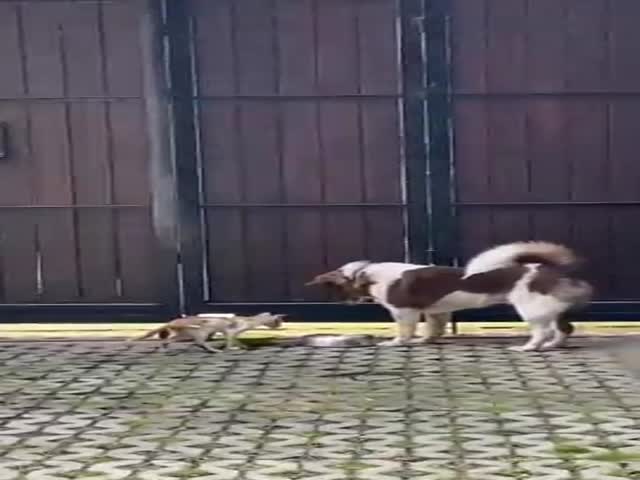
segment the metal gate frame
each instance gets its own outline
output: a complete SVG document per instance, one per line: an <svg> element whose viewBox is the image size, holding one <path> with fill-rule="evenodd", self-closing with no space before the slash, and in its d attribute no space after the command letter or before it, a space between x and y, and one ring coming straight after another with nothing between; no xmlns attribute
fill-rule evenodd
<svg viewBox="0 0 640 480"><path fill-rule="evenodd" d="M0 304L0 314L11 323L36 318L51 321L107 321L156 320L184 313L195 313L208 310L248 313L269 309L310 321L387 320L389 315L381 308L373 305L347 306L335 303L205 303L202 269L203 255L202 221L200 217L199 176L192 67L193 61L192 28L187 2L147 0L143 39L147 114L150 127L152 203L153 224L156 238L161 246L160 281L165 303L161 304ZM406 179L406 210L410 261L455 264L457 251L456 232L456 207L464 205L455 201L454 162L452 156L452 100L456 94L451 88L450 13L450 0L399 0L401 7L401 39L403 119ZM593 320L614 320L635 319L640 309L640 301L624 302L600 302L593 305L586 316ZM507 307L464 312L465 319L507 320L515 317Z"/></svg>

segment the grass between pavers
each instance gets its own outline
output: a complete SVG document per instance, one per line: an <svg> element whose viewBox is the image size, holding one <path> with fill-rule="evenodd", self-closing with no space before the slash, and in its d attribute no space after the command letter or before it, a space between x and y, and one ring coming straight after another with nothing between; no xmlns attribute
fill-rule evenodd
<svg viewBox="0 0 640 480"><path fill-rule="evenodd" d="M159 323L112 324L108 323L66 324L26 323L24 324L0 324L0 338L7 339L85 338L102 339L129 337L136 336L160 325ZM341 322L319 323L288 322L282 330L258 330L245 333L242 338L266 338L305 335L315 333L340 334L361 334L365 333L383 336L392 336L395 325L391 322ZM512 335L524 335L528 333L528 327L522 322L458 322L458 333L464 335L485 335L489 336ZM576 334L591 335L607 335L640 334L640 322L576 322Z"/></svg>

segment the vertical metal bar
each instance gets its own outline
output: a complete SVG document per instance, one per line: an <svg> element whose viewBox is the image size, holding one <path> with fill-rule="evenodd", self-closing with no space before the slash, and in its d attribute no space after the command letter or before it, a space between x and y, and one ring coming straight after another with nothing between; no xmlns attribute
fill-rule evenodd
<svg viewBox="0 0 640 480"><path fill-rule="evenodd" d="M424 0L401 0L401 55L403 84L402 91L403 96L402 107L402 126L404 142L404 161L405 191L407 205L406 222L409 260L418 263L424 263L430 260L428 230L429 220L427 206L427 173L425 132L425 106L423 98L425 87L425 64L422 21L424 14Z"/></svg>
<svg viewBox="0 0 640 480"><path fill-rule="evenodd" d="M171 155L168 87L165 74L165 61L164 32L162 4L154 0L147 0L141 23L141 49L142 53L144 97L147 117L150 163L150 182L152 193L151 207L153 228L158 247L158 258L156 263L158 270L157 286L159 295L165 302L170 310L176 312L182 310L178 286L177 267L178 257L177 242L176 175Z"/></svg>
<svg viewBox="0 0 640 480"><path fill-rule="evenodd" d="M106 163L105 167L106 185L106 204L115 204L115 191L114 140L111 103L105 99L103 103L105 134L106 132ZM102 91L104 97L108 98L112 96L111 86L109 82L106 41L104 5L102 0L97 4L98 28L98 53L100 60ZM119 213L117 209L110 209L109 220L111 231L111 241L113 248L113 261L115 277L113 280L116 297L123 297L123 290L121 248L118 227Z"/></svg>
<svg viewBox="0 0 640 480"><path fill-rule="evenodd" d="M74 136L71 115L71 104L65 100L63 109L64 111L65 142L67 147L68 170L71 202L72 205L77 204L77 192L75 168ZM71 217L74 258L74 265L76 277L76 295L81 298L84 296L83 278L81 264L81 255L79 241L79 221L77 209L72 209L70 213ZM69 99L69 80L67 50L65 33L62 25L58 25L58 46L62 77L62 82L63 98Z"/></svg>
<svg viewBox="0 0 640 480"><path fill-rule="evenodd" d="M369 194L367 182L367 171L365 137L364 114L364 104L367 100L360 98L355 98L357 121L358 162L359 180L361 190L360 197L360 201L364 203L369 201ZM355 49L356 77L357 96L363 96L362 62L362 50L366 47L362 44L361 31L360 4L354 1L351 5L353 17L353 29ZM370 233L369 209L363 206L359 209L362 216L363 250L365 254L365 258L371 258L370 253Z"/></svg>
<svg viewBox="0 0 640 480"><path fill-rule="evenodd" d="M319 169L320 203L326 204L327 200L327 171L325 149L325 141L322 118L322 107L320 99L316 98L314 101L314 111L316 130L315 132L318 148ZM323 0L312 0L311 5L313 21L312 25L313 29L312 35L313 39L313 89L314 95L320 95L320 61L319 57L320 53L319 20L319 3ZM326 208L320 208L321 236L321 244L323 265L327 268L331 268L329 264L329 241L327 233L329 219Z"/></svg>
<svg viewBox="0 0 640 480"><path fill-rule="evenodd" d="M192 313L200 309L204 303L204 284L202 272L203 254L203 246L201 225L199 169L197 151L197 135L195 127L193 68L190 16L188 2L166 1L167 57L169 82L171 91L170 114L171 122L170 126L173 143L173 160L176 178L177 206L178 247L181 269L182 313Z"/></svg>
<svg viewBox="0 0 640 480"><path fill-rule="evenodd" d="M434 263L445 265L452 264L456 256L453 180L451 133L452 108L451 103L449 31L450 23L449 8L450 0L429 0L426 7L424 23L425 29L426 59L426 84L437 92L442 92L430 96L427 106L427 145L427 160L429 180L429 206L431 217L431 237Z"/></svg>
<svg viewBox="0 0 640 480"><path fill-rule="evenodd" d="M273 107L275 116L276 136L276 147L278 159L279 202L287 203L288 194L286 181L284 155L286 105L281 102L276 102ZM275 91L278 96L282 96L282 53L280 47L280 12L279 8L287 8L288 5L283 6L276 0L272 0L270 5L271 13L272 41L272 49L275 66L273 70L274 76ZM285 298L291 298L291 266L288 260L290 247L288 227L289 223L289 216L286 209L282 209L279 213L281 247L283 267L283 292Z"/></svg>
<svg viewBox="0 0 640 480"><path fill-rule="evenodd" d="M205 173L203 161L201 117L201 99L197 98L200 96L200 81L198 59L198 47L196 40L198 33L198 24L194 16L190 14L189 22L190 26L189 35L191 62L192 87L194 98L192 103L193 107L197 165L197 173L198 181L200 216L200 230L202 254L202 264L200 269L202 273L203 291L203 302L208 303L211 299L211 288L209 267L210 263L209 252L207 244L208 226L207 212L204 206L206 202L205 193Z"/></svg>

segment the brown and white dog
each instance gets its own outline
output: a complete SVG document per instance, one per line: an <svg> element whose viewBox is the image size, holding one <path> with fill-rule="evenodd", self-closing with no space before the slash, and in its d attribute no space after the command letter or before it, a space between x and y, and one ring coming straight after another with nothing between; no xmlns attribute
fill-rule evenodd
<svg viewBox="0 0 640 480"><path fill-rule="evenodd" d="M574 275L580 260L573 251L564 246L547 242L520 242L497 246L485 251L473 258L462 268L403 263L358 261L348 263L333 271L318 275L308 285L322 284L340 287L345 295L352 298L371 297L390 312L397 324L397 334L395 338L379 345L403 345L411 342L420 319L424 315L426 326L423 342L430 341L442 336L453 311L510 303L531 328L531 336L527 344L512 348L523 352L561 347L573 330L573 326L561 316L573 307L587 303L591 298L593 290L590 284Z"/></svg>

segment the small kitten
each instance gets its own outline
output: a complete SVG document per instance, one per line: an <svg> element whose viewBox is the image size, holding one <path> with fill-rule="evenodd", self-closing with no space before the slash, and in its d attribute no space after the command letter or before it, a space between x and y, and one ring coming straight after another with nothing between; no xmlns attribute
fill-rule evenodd
<svg viewBox="0 0 640 480"><path fill-rule="evenodd" d="M222 333L226 340L226 349L235 349L244 347L236 338L242 333L260 327L266 327L270 329L276 329L282 327L284 315L276 315L266 312L253 316L216 317L212 316L189 316L175 319L160 327L152 330L139 337L134 338L129 340L143 340L157 335L162 341L162 347L166 348L171 341L187 339L193 340L196 345L209 352L219 352L220 350L207 345L206 341L217 333Z"/></svg>

